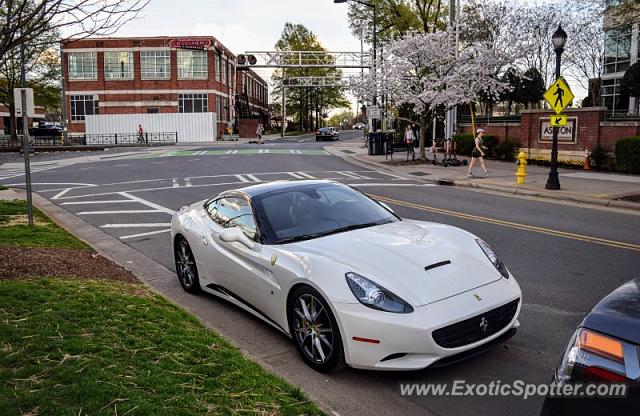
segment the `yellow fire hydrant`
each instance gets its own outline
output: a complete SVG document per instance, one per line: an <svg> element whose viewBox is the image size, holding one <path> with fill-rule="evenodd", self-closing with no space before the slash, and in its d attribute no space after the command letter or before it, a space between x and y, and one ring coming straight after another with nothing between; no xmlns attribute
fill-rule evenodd
<svg viewBox="0 0 640 416"><path fill-rule="evenodd" d="M517 157L517 161L516 162L517 166L516 177L516 181L517 185L520 185L525 184L526 172L526 167L527 163L525 154L522 150Z"/></svg>

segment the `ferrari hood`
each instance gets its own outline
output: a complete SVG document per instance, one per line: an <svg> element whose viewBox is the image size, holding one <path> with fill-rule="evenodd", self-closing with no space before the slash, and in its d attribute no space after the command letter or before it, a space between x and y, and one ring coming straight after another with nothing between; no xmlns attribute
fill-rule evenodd
<svg viewBox="0 0 640 416"><path fill-rule="evenodd" d="M415 306L426 305L473 289L501 279L502 277L480 248L472 235L454 227L439 224L407 220L337 234L292 244L288 247L299 255L316 256L338 263L350 271L357 273L381 285Z"/></svg>

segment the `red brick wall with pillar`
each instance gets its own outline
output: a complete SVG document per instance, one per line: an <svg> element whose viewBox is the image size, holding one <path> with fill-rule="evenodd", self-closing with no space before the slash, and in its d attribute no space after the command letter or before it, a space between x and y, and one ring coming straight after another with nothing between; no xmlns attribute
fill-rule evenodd
<svg viewBox="0 0 640 416"><path fill-rule="evenodd" d="M564 113L570 120L576 118L575 143L559 142L558 149L562 157L568 160L579 161L583 159L585 149L592 150L599 145L607 152L613 152L617 141L622 138L640 135L640 121L604 121L605 108L580 108L578 109L568 109ZM549 110L522 110L520 123L489 123L481 118L477 119L475 127L484 129L487 134L497 136L501 142L508 138L512 141L520 144L521 149L526 149L532 158L545 157L549 154L552 146L551 140L541 140L541 122L549 119L554 113ZM471 133L472 125L464 124L460 126L460 131L464 133Z"/></svg>

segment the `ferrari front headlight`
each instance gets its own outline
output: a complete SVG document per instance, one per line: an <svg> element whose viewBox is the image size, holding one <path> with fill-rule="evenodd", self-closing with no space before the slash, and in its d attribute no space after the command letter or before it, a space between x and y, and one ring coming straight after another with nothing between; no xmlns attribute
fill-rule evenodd
<svg viewBox="0 0 640 416"><path fill-rule="evenodd" d="M487 243L480 239L476 239L477 243L487 257L500 273L504 278L509 279L509 272L506 266L500 259L497 255Z"/></svg>
<svg viewBox="0 0 640 416"><path fill-rule="evenodd" d="M352 272L345 274L347 283L354 295L360 303L370 308L393 313L410 313L414 311L411 305L383 287L362 276Z"/></svg>

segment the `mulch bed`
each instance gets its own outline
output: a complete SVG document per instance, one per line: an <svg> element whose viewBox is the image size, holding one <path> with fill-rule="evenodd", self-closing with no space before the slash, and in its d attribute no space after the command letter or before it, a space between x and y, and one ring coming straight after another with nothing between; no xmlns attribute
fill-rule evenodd
<svg viewBox="0 0 640 416"><path fill-rule="evenodd" d="M97 254L86 251L73 249L8 247L2 246L0 250L0 279L8 279L42 277L73 277L94 279L98 278L131 282L138 282L134 275L122 267Z"/></svg>
<svg viewBox="0 0 640 416"><path fill-rule="evenodd" d="M391 160L380 162L383 164L394 166L418 165L433 165L433 162L430 160L421 160L419 159L406 161L403 159L397 159L395 160Z"/></svg>
<svg viewBox="0 0 640 416"><path fill-rule="evenodd" d="M634 195L629 195L624 197L618 198L618 200L623 201L640 203L640 194L632 194Z"/></svg>

